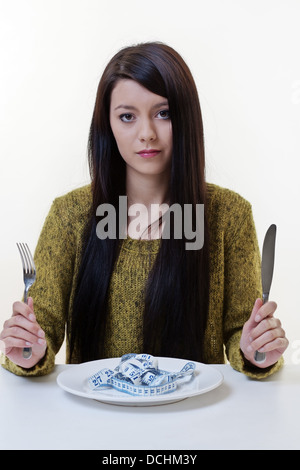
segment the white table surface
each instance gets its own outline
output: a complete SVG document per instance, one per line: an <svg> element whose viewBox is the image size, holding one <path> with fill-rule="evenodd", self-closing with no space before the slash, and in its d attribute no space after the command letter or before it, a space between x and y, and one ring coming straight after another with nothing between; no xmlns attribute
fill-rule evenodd
<svg viewBox="0 0 300 470"><path fill-rule="evenodd" d="M57 375L68 367L77 367L70 365L57 365L53 373L45 377L33 378L18 377L0 367L0 449L64 449L73 450L86 449L117 450L181 450L222 449L300 449L300 372L299 365L287 365L276 374L262 381L251 380L242 374L235 371L228 365L213 365L224 375L224 382L216 389L205 394L183 400L177 403L146 407L131 407L107 404L70 394L59 387L56 382Z"/></svg>

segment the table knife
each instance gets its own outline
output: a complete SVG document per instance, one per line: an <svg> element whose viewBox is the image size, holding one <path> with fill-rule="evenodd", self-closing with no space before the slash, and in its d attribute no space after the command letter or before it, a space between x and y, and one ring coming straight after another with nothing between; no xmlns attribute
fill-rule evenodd
<svg viewBox="0 0 300 470"><path fill-rule="evenodd" d="M263 245L262 255L261 272L262 281L263 297L263 303L267 302L269 298L269 294L271 286L273 274L275 251L276 229L276 225L272 224L267 231L265 237ZM264 363L267 354L256 351L254 357L255 361L258 363Z"/></svg>

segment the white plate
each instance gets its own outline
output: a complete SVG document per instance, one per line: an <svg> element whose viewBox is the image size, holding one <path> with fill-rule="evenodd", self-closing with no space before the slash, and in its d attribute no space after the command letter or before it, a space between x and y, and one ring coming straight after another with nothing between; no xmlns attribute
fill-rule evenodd
<svg viewBox="0 0 300 470"><path fill-rule="evenodd" d="M159 396L147 397L132 396L118 391L114 389L107 389L100 391L91 391L88 385L88 379L94 374L105 367L113 369L119 364L121 358L112 358L88 362L73 366L60 373L57 378L58 385L64 390L75 395L115 405L138 406L148 406L166 404L176 402L191 397L206 393L220 386L223 381L223 376L220 371L210 366L201 363L195 362L196 366L194 376L191 381L178 386L176 390L168 394ZM169 371L179 371L188 360L160 357L158 359L158 368Z"/></svg>

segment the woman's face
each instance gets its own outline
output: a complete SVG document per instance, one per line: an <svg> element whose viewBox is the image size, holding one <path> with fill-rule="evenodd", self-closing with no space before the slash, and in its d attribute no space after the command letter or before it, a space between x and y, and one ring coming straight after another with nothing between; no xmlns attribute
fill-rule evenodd
<svg viewBox="0 0 300 470"><path fill-rule="evenodd" d="M172 152L172 128L167 99L151 92L133 80L127 79L122 79L117 82L111 94L110 113L110 125L120 153L126 164L128 172L155 176L170 171Z"/></svg>

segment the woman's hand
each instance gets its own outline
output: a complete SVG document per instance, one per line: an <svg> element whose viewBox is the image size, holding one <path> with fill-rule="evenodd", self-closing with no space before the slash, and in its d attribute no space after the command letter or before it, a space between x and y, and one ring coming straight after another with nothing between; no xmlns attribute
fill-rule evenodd
<svg viewBox="0 0 300 470"><path fill-rule="evenodd" d="M5 321L2 332L0 334L0 343L2 352L13 362L18 365L25 368L32 368L45 354L47 346L44 332L37 323L33 308L33 300L29 296L28 300L28 304L18 301L13 304L13 312L12 316L9 320ZM30 359L23 358L23 348L28 348L32 348L32 355Z"/></svg>
<svg viewBox="0 0 300 470"><path fill-rule="evenodd" d="M277 306L275 302L266 302L264 305L262 299L257 299L254 305L250 318L244 325L240 343L240 347L246 359L258 367L265 368L274 364L282 355L287 348L289 343L281 326L281 322L273 316ZM257 363L254 358L255 351L263 352L266 353L266 360L262 363Z"/></svg>

